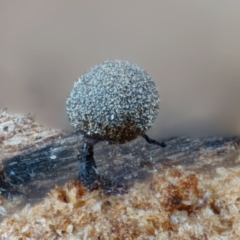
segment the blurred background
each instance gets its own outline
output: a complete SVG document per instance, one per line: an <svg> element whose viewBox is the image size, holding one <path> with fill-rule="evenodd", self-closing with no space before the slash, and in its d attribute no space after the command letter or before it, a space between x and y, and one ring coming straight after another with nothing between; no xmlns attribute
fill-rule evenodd
<svg viewBox="0 0 240 240"><path fill-rule="evenodd" d="M105 60L122 59L134 62L146 69L156 82L161 98L161 107L159 116L150 132L151 136L159 139L169 137L186 135L196 137L215 135L235 135L240 133L240 113L239 109L240 95L240 1L147 1L143 0L121 1L76 1L43 0L27 1L2 0L0 4L0 108L8 107L9 111L16 113L34 113L38 122L50 127L71 130L65 110L65 101L77 77L94 65Z"/></svg>

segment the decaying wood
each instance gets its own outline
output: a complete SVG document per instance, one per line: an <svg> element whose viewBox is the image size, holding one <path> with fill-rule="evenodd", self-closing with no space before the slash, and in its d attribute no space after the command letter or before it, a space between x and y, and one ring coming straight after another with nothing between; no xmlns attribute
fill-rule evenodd
<svg viewBox="0 0 240 240"><path fill-rule="evenodd" d="M112 146L105 143L99 143L95 148L95 156L100 173L107 176L111 179L118 179L119 182L124 182L131 185L135 181L143 180L153 169L160 168L164 168L164 166L179 165L189 169L203 169L208 167L206 166L224 165L226 156L236 157L238 153L240 138L236 137L228 138L212 138L200 139L178 138L169 139L165 141L167 147L163 148L149 144L139 137L139 139L123 145ZM31 198L39 198L51 188L57 184L61 184L72 179L77 179L79 168L79 164L77 158L82 141L74 134L69 135L62 133L60 136L59 132L52 134L50 140L46 130L44 135L41 131L43 138L41 142L38 135L32 140L31 145L19 148L20 153L12 157L5 157L2 161L2 185L1 190L3 195L13 192L18 192L26 195ZM12 140L11 147L15 150L17 147ZM3 128L7 126L9 130L12 126L5 123ZM209 153L216 158L208 158Z"/></svg>
<svg viewBox="0 0 240 240"><path fill-rule="evenodd" d="M31 116L10 115L6 111L2 111L0 127L2 143L1 142L2 162L1 189L2 195L6 196L19 192L31 200L41 198L53 187L73 179L77 179L79 168L77 157L82 140L74 134L68 134L55 130L45 129L43 126L36 124ZM131 186L136 181L141 181L150 176L152 171L158 168L164 171L164 167L168 166L179 165L187 169L195 170L206 169L210 170L214 166L226 165L226 158L231 159L237 159L240 140L240 137L222 138L191 139L186 137L169 139L165 141L167 147L163 148L146 143L140 136L138 139L123 145L109 145L106 143L100 143L95 146L95 156L100 174L107 176L111 179Z"/></svg>
<svg viewBox="0 0 240 240"><path fill-rule="evenodd" d="M31 116L12 115L3 110L0 114L0 133L1 145L0 145L2 165L0 193L6 198L17 196L23 196L25 200L20 203L15 203L15 206L35 200L41 199L56 185L62 185L72 180L77 179L79 167L77 157L82 140L73 134L64 133L58 130L47 129L35 123ZM201 139L192 139L184 137L180 138L174 138L165 140L167 147L163 148L149 144L140 137L138 139L123 145L110 145L105 142L101 142L95 146L95 159L97 163L100 174L126 186L130 189L137 183L142 183L149 180L156 171L160 173L172 168L176 169L179 168L199 174L201 171L213 177L216 173L215 169L221 167L232 167L240 165L239 157L240 141L240 137L216 137Z"/></svg>

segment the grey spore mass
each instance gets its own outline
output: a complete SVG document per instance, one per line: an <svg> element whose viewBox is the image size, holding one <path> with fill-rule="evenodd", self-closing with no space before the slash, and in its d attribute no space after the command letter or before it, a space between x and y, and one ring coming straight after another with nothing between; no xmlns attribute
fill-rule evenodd
<svg viewBox="0 0 240 240"><path fill-rule="evenodd" d="M134 139L138 136L142 134L151 127L156 118L159 111L159 105L160 101L158 92L154 82L147 72L135 64L127 61L117 60L103 62L93 67L83 75L79 77L68 97L66 102L68 115L71 123L77 133L82 134L88 138L107 140L111 143L123 143Z"/></svg>

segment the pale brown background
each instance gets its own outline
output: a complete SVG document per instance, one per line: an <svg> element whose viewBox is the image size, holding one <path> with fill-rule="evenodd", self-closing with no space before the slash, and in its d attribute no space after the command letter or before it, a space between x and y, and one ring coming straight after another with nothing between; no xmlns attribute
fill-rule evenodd
<svg viewBox="0 0 240 240"><path fill-rule="evenodd" d="M74 80L92 66L104 60L111 59L124 59L135 62L147 70L157 83L161 98L161 111L150 135L160 138L181 135L199 136L228 134L240 134L240 113L239 109L240 97L240 1L148 1L144 0L124 1L103 1L25 0L0 0L0 108L7 106L10 111L25 113L35 113L37 121L51 127L69 129L69 125L65 111L65 99L73 85Z"/></svg>

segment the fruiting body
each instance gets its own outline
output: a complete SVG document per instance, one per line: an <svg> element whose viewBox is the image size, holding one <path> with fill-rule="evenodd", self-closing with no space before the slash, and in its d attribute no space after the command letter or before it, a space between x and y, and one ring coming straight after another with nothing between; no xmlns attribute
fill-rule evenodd
<svg viewBox="0 0 240 240"><path fill-rule="evenodd" d="M143 133L151 127L159 111L159 96L154 82L147 72L138 66L127 61L113 60L115 61L106 61L95 66L88 71L76 81L66 103L67 107L67 111L70 121L76 132L82 134L87 137L102 140L107 140L112 143L123 143L132 140Z"/></svg>
<svg viewBox="0 0 240 240"><path fill-rule="evenodd" d="M133 139L140 135L149 143L164 147L165 145L149 138L144 132L151 127L159 111L159 104L160 102L158 92L153 81L146 71L134 64L126 61L115 60L113 61L106 61L95 66L88 71L75 82L74 86L67 99L67 112L71 123L75 129L76 133L81 134L85 137L82 147L79 151L78 159L80 164L79 177L79 181L92 190L99 184L104 188L107 193L115 191L114 188L121 192L125 188L98 174L96 163L94 157L94 145L101 140L106 140L112 143L124 143Z"/></svg>

